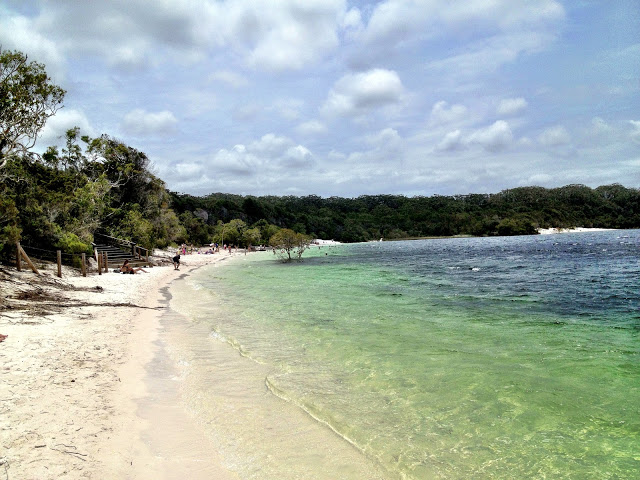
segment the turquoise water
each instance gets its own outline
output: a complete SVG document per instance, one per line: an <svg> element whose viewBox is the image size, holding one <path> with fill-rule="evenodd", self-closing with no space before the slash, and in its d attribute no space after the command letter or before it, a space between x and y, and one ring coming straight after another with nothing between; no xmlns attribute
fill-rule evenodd
<svg viewBox="0 0 640 480"><path fill-rule="evenodd" d="M635 479L640 469L640 230L527 237L434 240L373 243L311 249L300 264L281 264L269 253L252 254L219 268L202 270L192 276L189 316L209 333L209 339L241 353L243 360L260 366L267 392L307 413L310 421L324 425L380 467L386 478L428 479L505 478ZM278 478L265 471L250 478ZM240 473L249 471L239 463L233 465ZM343 478L360 478L357 473Z"/></svg>

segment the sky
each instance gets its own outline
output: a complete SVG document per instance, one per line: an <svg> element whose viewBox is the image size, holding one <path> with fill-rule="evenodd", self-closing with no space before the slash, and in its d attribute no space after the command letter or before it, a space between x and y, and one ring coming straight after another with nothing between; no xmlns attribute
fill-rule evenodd
<svg viewBox="0 0 640 480"><path fill-rule="evenodd" d="M520 186L556 187L578 183L593 187L615 183L640 188L640 0L405 0L363 1L327 0L0 0L0 47L24 52L33 60L44 64L53 81L67 91L63 108L48 121L36 148L59 144L66 130L75 126L93 138L105 133L147 154L155 172L172 191L197 195L219 192L247 195L308 195L352 197L373 194L422 196L496 192Z"/></svg>

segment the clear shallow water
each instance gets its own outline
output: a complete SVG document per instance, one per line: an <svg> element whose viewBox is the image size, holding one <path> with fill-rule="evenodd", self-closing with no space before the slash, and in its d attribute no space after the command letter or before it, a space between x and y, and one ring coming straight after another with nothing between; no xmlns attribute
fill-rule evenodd
<svg viewBox="0 0 640 480"><path fill-rule="evenodd" d="M635 478L640 468L640 230L527 237L434 240L360 244L310 250L302 264L280 264L269 254L250 255L225 267L199 271L189 280L192 290L180 307L211 344L231 345L256 367L270 393L308 412L310 421L323 423L380 465L388 478L430 479L497 478ZM248 476L260 454L243 467L240 450L234 468ZM251 448L262 449L263 458L269 458L271 446L257 441ZM255 474L255 478L281 478L267 469ZM339 478L366 478L353 472ZM201 385L198 396L208 395Z"/></svg>

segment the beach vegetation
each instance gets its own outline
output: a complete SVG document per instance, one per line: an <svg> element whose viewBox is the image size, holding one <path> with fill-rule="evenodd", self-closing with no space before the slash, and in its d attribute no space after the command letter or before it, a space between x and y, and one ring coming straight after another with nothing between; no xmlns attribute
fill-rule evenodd
<svg viewBox="0 0 640 480"><path fill-rule="evenodd" d="M54 115L61 106L66 92L60 87L52 83L51 79L47 74L44 65L33 61L29 62L26 54L18 51L2 50L0 47L0 170L6 165L8 155L15 153L26 155L34 155L31 150L35 143L48 118Z"/></svg>
<svg viewBox="0 0 640 480"><path fill-rule="evenodd" d="M311 237L348 242L356 242L386 239L462 236L524 235L537 233L537 229L555 227L640 228L640 190L615 184L593 188L582 185L570 185L558 188L520 187L493 194L443 195L407 197L399 195L368 195L355 198L323 198L316 196L299 197L287 196L244 197L237 195L218 193L197 197L172 193L173 206L178 212L182 208L206 210L214 223L218 217L227 222L232 218L241 218L251 227L260 228L263 243L272 236L277 228L289 228L295 231L308 233ZM254 215L267 215L261 219Z"/></svg>
<svg viewBox="0 0 640 480"><path fill-rule="evenodd" d="M92 247L90 243L83 242L76 234L64 231L60 231L57 237L57 241L55 245L55 248L65 252L74 254L81 253L86 253L91 255L92 251Z"/></svg>
<svg viewBox="0 0 640 480"><path fill-rule="evenodd" d="M311 239L310 237L304 234L298 233L290 229L285 228L281 229L271 237L269 244L274 250L274 252L281 260L289 262L293 260L300 260L305 250L309 247Z"/></svg>
<svg viewBox="0 0 640 480"><path fill-rule="evenodd" d="M244 245L248 247L251 246L255 246L261 244L261 233L259 228L255 227L252 228L248 228L244 231L243 236L243 241Z"/></svg>

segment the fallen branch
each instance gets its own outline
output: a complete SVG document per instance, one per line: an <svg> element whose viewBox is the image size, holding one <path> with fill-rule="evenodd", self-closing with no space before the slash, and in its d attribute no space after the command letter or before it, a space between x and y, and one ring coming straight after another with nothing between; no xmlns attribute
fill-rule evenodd
<svg viewBox="0 0 640 480"><path fill-rule="evenodd" d="M73 451L59 449L57 448L51 447L51 449L56 451L74 456L79 459L86 461L86 460L87 459L82 457L87 457L88 455ZM62 445L63 447L70 448L76 448L75 446L71 445L58 444L58 445Z"/></svg>
<svg viewBox="0 0 640 480"><path fill-rule="evenodd" d="M119 307L136 308L157 310L167 308L163 306L151 307L143 306L130 303L96 303L78 302L74 304L71 303L67 304L60 305L66 307L88 306L103 307Z"/></svg>

